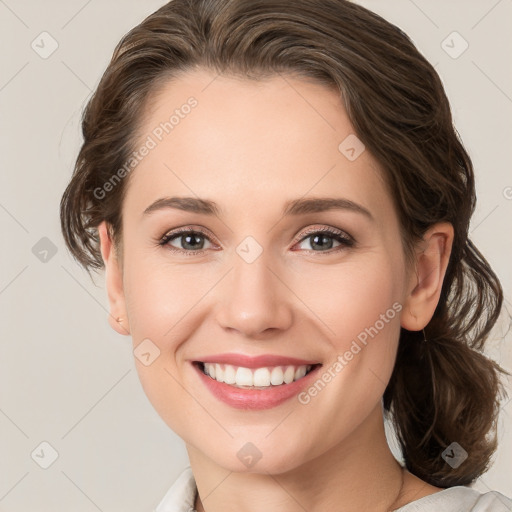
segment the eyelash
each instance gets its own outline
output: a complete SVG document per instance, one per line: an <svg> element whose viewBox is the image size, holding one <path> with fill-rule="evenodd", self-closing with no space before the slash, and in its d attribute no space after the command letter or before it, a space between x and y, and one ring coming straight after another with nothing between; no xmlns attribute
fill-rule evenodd
<svg viewBox="0 0 512 512"><path fill-rule="evenodd" d="M307 239L316 234L320 235L325 234L329 235L341 244L339 247L325 251L319 251L307 250L311 253L322 254L332 254L351 247L355 246L355 240L349 235L337 229L327 227L322 229L315 228L311 228L302 233L300 238L295 241L294 245ZM159 240L158 245L165 247L170 241L186 234L201 235L211 241L207 233L201 229L190 229L190 227L185 227L173 231L166 234ZM204 253L206 249L196 250L190 250L178 249L169 245L167 249L172 252L183 253L188 256L192 256Z"/></svg>

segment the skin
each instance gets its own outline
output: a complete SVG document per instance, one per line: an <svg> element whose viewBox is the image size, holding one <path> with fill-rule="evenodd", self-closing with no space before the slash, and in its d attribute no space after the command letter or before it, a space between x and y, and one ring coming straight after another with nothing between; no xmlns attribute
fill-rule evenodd
<svg viewBox="0 0 512 512"><path fill-rule="evenodd" d="M192 95L199 103L132 171L123 206L123 237L122 258L113 247L104 222L99 229L113 329L132 336L134 348L148 337L161 353L148 367L135 359L142 386L159 415L185 441L200 497L195 504L199 511L325 511L392 510L439 490L400 468L389 449L384 432L381 399L393 369L400 328L419 331L429 322L437 306L453 240L453 226L442 222L431 227L417 247L413 264L407 266L400 236L398 216L378 163L367 150L351 162L337 148L354 129L336 92L293 75L277 75L259 82L217 75L197 68L168 83L152 97L139 134L141 141ZM373 325L396 302L402 308L324 389L306 405L293 398L272 409L257 411L234 409L215 398L202 383L190 362L208 355L229 352L251 355L276 354L318 361L328 368L365 328ZM373 220L358 212L341 209L283 217L281 211L286 200L322 196L345 198L361 205L371 213ZM142 215L151 203L164 196L198 197L215 201L222 212L214 216L168 208ZM209 236L198 239L201 253L190 256L183 236L168 243L180 253L157 243L163 235L180 226L202 227ZM353 247L340 246L334 237L327 249L318 248L304 232L311 227L322 229L331 226L351 235L357 242ZM260 257L248 264L235 250L247 236L252 236L263 250ZM252 442L263 456L249 469L236 456L247 442Z"/></svg>

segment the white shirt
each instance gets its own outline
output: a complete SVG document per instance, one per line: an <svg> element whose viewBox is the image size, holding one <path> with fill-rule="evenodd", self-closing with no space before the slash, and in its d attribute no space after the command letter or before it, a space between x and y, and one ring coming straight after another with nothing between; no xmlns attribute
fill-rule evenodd
<svg viewBox="0 0 512 512"><path fill-rule="evenodd" d="M454 486L424 497L410 503L392 512L512 512L512 500L497 491L491 491L483 493L465 486ZM181 473L153 512L195 512L194 506L197 492L197 488L190 465Z"/></svg>

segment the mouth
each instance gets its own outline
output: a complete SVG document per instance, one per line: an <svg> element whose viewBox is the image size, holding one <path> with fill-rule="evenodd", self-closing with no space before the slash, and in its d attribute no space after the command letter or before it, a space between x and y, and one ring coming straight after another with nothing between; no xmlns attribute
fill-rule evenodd
<svg viewBox="0 0 512 512"><path fill-rule="evenodd" d="M309 361L297 360L292 360L288 358L265 357L244 359L237 356L229 357L223 356L223 362L216 362L214 358L208 358L210 361L191 361L193 367L200 380L211 394L221 402L235 409L254 410L270 409L279 405L299 394L302 390L311 385L317 377L318 371L322 364ZM262 366L266 363L272 366ZM247 365L239 366L235 363Z"/></svg>
<svg viewBox="0 0 512 512"><path fill-rule="evenodd" d="M298 381L306 376L321 364L271 366L255 368L250 368L228 364L212 363L200 362L198 361L194 363L203 374L220 383L224 383L233 387L240 389L266 390L274 387L287 385Z"/></svg>

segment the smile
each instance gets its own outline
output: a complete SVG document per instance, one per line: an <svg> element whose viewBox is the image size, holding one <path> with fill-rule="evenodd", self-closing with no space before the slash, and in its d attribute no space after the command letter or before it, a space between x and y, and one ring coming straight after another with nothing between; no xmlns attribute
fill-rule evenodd
<svg viewBox="0 0 512 512"><path fill-rule="evenodd" d="M256 410L271 409L291 399L314 381L322 364L315 361L293 358L285 356L271 355L250 356L238 354L218 354L199 358L190 361L198 377L208 391L221 402L235 409Z"/></svg>
<svg viewBox="0 0 512 512"><path fill-rule="evenodd" d="M314 365L301 365L297 366L293 365L255 368L249 368L227 364L213 363L199 363L204 374L219 382L243 389L264 389L273 386L278 386L294 382L306 376L312 369Z"/></svg>

